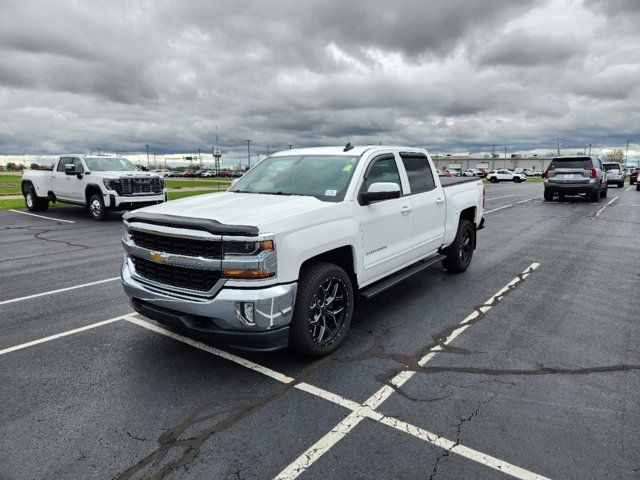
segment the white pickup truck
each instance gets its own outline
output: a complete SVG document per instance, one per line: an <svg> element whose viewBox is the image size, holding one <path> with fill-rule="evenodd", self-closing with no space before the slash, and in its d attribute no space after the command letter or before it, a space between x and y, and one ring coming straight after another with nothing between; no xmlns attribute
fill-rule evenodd
<svg viewBox="0 0 640 480"><path fill-rule="evenodd" d="M316 357L329 354L341 344L347 334L358 299L372 297L439 261L450 272L463 272L469 267L476 244L476 232L483 227L484 189L479 178L439 178L427 150L401 147L345 147L288 150L271 155L253 168L225 193L204 195L130 212L124 216L125 232L123 243L126 254L120 277L134 310L151 319L237 347L258 350L274 350L288 346L303 354Z"/></svg>
<svg viewBox="0 0 640 480"><path fill-rule="evenodd" d="M166 192L164 181L160 176L139 170L126 158L115 156L62 155L56 158L53 171L41 170L24 170L21 186L27 208L32 211L47 211L50 201L61 202L87 206L92 217L97 220L103 220L107 215L109 210L127 210L166 202Z"/></svg>

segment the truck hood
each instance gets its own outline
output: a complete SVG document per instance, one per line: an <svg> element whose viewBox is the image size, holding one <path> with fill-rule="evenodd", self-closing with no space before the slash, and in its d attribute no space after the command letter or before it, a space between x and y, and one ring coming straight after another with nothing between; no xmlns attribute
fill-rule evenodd
<svg viewBox="0 0 640 480"><path fill-rule="evenodd" d="M315 210L327 208L334 204L321 201L313 197L256 194L226 192L194 196L148 207L135 211L140 212L214 220L227 225L249 225L258 227L262 231L268 223L301 214L312 215Z"/></svg>

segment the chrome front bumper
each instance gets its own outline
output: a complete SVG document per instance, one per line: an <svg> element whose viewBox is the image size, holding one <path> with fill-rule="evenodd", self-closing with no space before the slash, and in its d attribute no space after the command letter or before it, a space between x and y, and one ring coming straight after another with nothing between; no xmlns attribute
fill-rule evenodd
<svg viewBox="0 0 640 480"><path fill-rule="evenodd" d="M124 289L135 309L143 304L164 311L170 316L173 312L176 317L183 317L189 321L182 321L185 327L204 333L208 331L214 333L223 330L251 332L265 332L288 326L292 319L297 287L297 283L293 283L261 288L224 288L224 282L213 297L196 297L180 292L172 290L170 286L159 286L136 275L133 263L127 258L123 264L121 272L121 279ZM242 304L253 304L253 322L248 321L242 309Z"/></svg>

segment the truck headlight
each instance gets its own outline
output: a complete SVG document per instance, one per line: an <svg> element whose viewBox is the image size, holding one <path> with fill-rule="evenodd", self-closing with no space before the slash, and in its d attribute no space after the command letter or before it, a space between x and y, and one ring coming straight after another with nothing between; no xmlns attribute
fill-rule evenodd
<svg viewBox="0 0 640 480"><path fill-rule="evenodd" d="M119 185L119 179L103 179L103 183L108 190L117 190Z"/></svg>
<svg viewBox="0 0 640 480"><path fill-rule="evenodd" d="M274 250L274 244L273 240L264 240L262 241L225 241L223 244L223 252L225 256L250 256L257 255L263 252Z"/></svg>

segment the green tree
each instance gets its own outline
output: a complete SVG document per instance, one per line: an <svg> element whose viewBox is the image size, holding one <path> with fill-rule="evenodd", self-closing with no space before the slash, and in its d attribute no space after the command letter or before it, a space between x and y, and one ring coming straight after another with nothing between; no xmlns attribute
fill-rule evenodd
<svg viewBox="0 0 640 480"><path fill-rule="evenodd" d="M606 160L609 162L614 162L623 163L625 157L624 153L622 149L614 149L613 151L606 154Z"/></svg>
<svg viewBox="0 0 640 480"><path fill-rule="evenodd" d="M30 169L34 169L35 170L39 169L39 165L36 163L31 163L30 165Z"/></svg>
<svg viewBox="0 0 640 480"><path fill-rule="evenodd" d="M6 166L7 171L14 171L17 167L15 163L13 162L8 162Z"/></svg>

